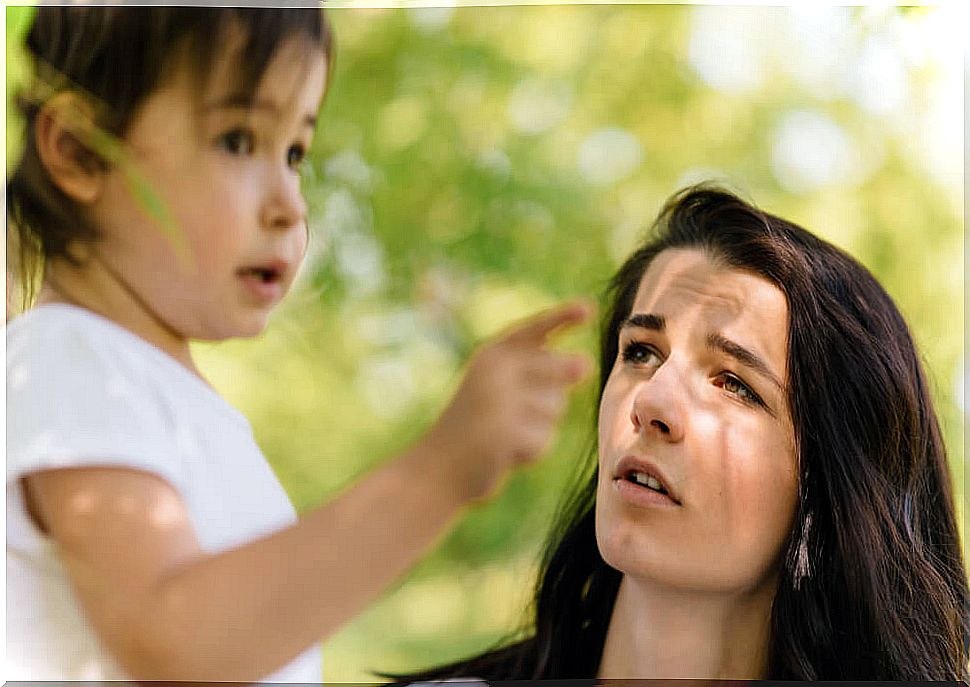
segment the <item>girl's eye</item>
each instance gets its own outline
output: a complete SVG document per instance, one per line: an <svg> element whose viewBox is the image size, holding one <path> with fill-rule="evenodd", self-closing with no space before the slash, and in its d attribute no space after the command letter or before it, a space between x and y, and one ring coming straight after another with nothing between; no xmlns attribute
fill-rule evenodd
<svg viewBox="0 0 970 687"><path fill-rule="evenodd" d="M287 165L294 169L299 168L300 164L304 161L306 152L302 145L292 145L287 152Z"/></svg>
<svg viewBox="0 0 970 687"><path fill-rule="evenodd" d="M244 129L237 129L227 132L219 137L219 145L226 151L235 155L247 155L252 153L254 146L254 137L252 133Z"/></svg>
<svg viewBox="0 0 970 687"><path fill-rule="evenodd" d="M622 354L624 362L630 363L636 365L658 365L661 361L659 354L650 346L643 343L633 341L624 346Z"/></svg>
<svg viewBox="0 0 970 687"><path fill-rule="evenodd" d="M727 373L723 373L716 378L716 385L723 389L727 392L736 396L743 401L747 403L760 406L764 406L762 399L748 386L738 378Z"/></svg>

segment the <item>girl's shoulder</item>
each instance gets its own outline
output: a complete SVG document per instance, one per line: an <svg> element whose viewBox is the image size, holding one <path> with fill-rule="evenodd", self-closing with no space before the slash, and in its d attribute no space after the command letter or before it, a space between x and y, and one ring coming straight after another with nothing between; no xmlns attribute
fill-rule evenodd
<svg viewBox="0 0 970 687"><path fill-rule="evenodd" d="M35 307L10 321L7 325L6 339L8 359L48 359L52 360L93 358L102 359L108 363L119 363L132 356L146 355L153 347L119 325L87 309L67 304L45 304Z"/></svg>
<svg viewBox="0 0 970 687"><path fill-rule="evenodd" d="M30 373L33 377L68 385L73 381L131 381L146 390L159 385L166 393L187 397L216 408L223 408L228 405L207 383L168 354L120 325L90 310L67 304L45 304L29 310L8 323L6 337L8 391Z"/></svg>
<svg viewBox="0 0 970 687"><path fill-rule="evenodd" d="M41 410L63 405L65 412L76 413L79 405L113 408L129 414L142 410L174 416L203 414L208 417L223 417L227 422L248 426L245 418L202 379L160 349L117 324L95 313L79 307L65 304L45 304L28 311L8 323L6 337L7 396L16 398L18 407L35 405Z"/></svg>
<svg viewBox="0 0 970 687"><path fill-rule="evenodd" d="M248 443L252 432L246 419L196 375L162 351L118 325L91 312L72 306L43 304L8 323L6 372L7 408L7 481L40 469L94 464L133 467L159 473L177 487L183 484L183 462L200 459L197 437L211 433Z"/></svg>
<svg viewBox="0 0 970 687"><path fill-rule="evenodd" d="M55 382L66 388L98 379L106 379L117 376L137 376L139 355L133 353L132 344L117 332L122 328L95 314L75 306L59 304L45 304L29 310L8 323L6 334L6 367L8 392L15 392Z"/></svg>

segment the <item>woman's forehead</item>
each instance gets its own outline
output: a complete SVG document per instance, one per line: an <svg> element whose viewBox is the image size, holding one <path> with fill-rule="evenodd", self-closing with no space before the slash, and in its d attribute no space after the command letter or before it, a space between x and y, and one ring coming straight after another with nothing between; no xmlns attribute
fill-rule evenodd
<svg viewBox="0 0 970 687"><path fill-rule="evenodd" d="M699 301L709 305L738 311L752 309L776 316L782 315L787 323L787 301L783 292L769 280L753 272L728 266L705 251L697 248L678 248L664 250L651 263L641 278L634 301L634 310L685 301Z"/></svg>
<svg viewBox="0 0 970 687"><path fill-rule="evenodd" d="M700 249L667 249L655 258L642 277L630 314L656 316L665 328L688 328L700 336L699 340L706 341L713 335L724 336L757 350L770 361L783 378L787 360L788 307L784 293L767 279L751 272L727 266Z"/></svg>

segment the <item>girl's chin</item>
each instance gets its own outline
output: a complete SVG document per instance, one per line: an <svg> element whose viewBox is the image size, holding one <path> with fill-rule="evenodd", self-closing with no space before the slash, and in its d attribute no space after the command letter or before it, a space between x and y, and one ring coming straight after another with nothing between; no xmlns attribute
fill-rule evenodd
<svg viewBox="0 0 970 687"><path fill-rule="evenodd" d="M207 328L203 331L188 336L189 339L208 343L216 343L222 341L251 338L261 335L265 330L268 324L268 315L263 315Z"/></svg>

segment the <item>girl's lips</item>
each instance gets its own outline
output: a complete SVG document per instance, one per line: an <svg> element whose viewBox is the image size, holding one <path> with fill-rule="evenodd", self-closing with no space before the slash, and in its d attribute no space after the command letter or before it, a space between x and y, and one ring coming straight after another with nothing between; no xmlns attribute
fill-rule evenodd
<svg viewBox="0 0 970 687"><path fill-rule="evenodd" d="M259 302L265 304L272 304L281 300L284 293L283 273L275 273L268 279L258 271L248 269L239 271L238 275L249 293Z"/></svg>

